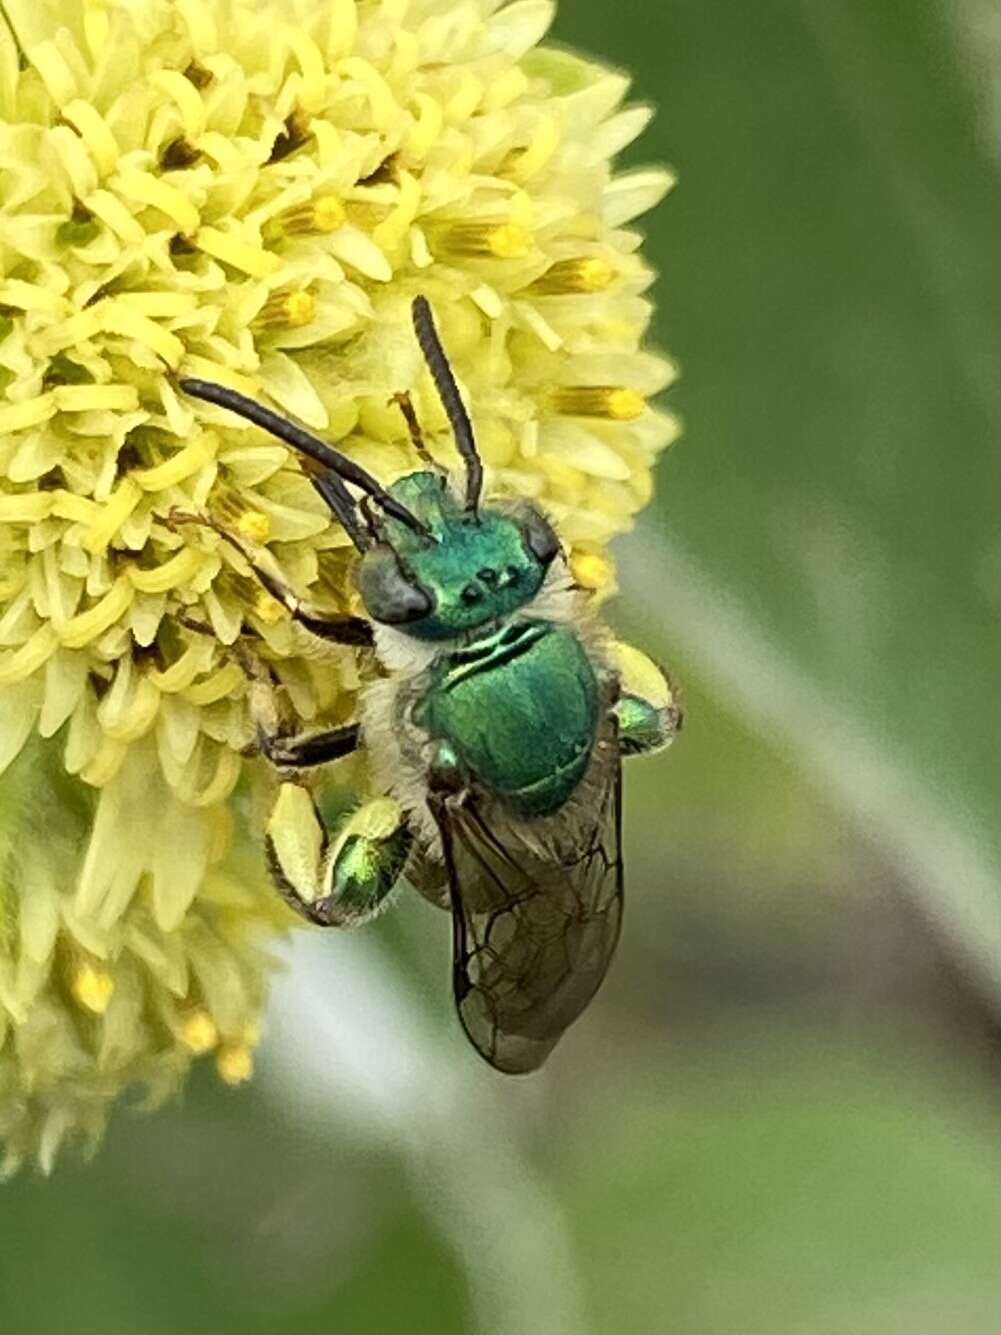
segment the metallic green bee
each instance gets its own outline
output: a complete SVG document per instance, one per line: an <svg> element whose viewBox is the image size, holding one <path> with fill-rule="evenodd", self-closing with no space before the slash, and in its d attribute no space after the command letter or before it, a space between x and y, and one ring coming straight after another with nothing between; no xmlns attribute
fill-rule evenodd
<svg viewBox="0 0 1001 1335"><path fill-rule="evenodd" d="M309 478L360 552L356 583L369 619L326 614L291 591L272 555L235 532L222 531L241 551L264 586L307 630L332 642L373 647L371 678L361 692L359 722L330 731L292 735L281 725L267 673L251 669L260 750L284 775L265 838L270 869L279 891L297 911L318 925L352 926L379 913L403 873L432 901L452 910L454 996L463 1028L482 1056L499 1071L518 1073L536 1069L597 991L616 947L622 913L621 758L666 747L682 724L676 696L664 674L639 651L613 641L572 579L556 532L536 506L507 499L481 501L483 474L470 422L423 297L412 303L416 335L454 434L466 470L461 495L432 463L407 396L399 396L412 439L429 466L384 488L358 465L293 423L227 388L199 380L182 380L185 392L242 415L304 455ZM364 743L378 796L330 832L296 771L337 760Z"/></svg>

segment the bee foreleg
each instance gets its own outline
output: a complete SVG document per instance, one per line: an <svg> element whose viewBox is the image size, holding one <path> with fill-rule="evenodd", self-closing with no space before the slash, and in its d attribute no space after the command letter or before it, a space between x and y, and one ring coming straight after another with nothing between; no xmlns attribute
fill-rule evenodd
<svg viewBox="0 0 1001 1335"><path fill-rule="evenodd" d="M302 769L328 763L354 752L360 744L360 725L352 723L330 729L296 732L294 722L281 704L283 693L270 668L246 643L238 640L230 651L247 676L249 710L256 734L256 749L279 769Z"/></svg>
<svg viewBox="0 0 1001 1335"><path fill-rule="evenodd" d="M679 691L666 672L639 650L621 642L614 642L610 654L619 684L619 695L612 708L617 720L620 751L625 756L655 752L668 746L682 728L683 716Z"/></svg>
<svg viewBox="0 0 1001 1335"><path fill-rule="evenodd" d="M173 511L168 519L172 527L196 524L214 530L241 556L264 589L286 609L292 619L318 637L342 644L368 647L374 641L370 624L363 618L331 612L318 608L292 590L274 556L262 545L207 516Z"/></svg>
<svg viewBox="0 0 1001 1335"><path fill-rule="evenodd" d="M390 797L375 798L353 812L333 837L326 827L310 792L295 783L283 782L266 829L266 849L269 867L276 886L286 902L305 918L321 926L355 926L373 917L386 905L408 859L413 839L399 804Z"/></svg>

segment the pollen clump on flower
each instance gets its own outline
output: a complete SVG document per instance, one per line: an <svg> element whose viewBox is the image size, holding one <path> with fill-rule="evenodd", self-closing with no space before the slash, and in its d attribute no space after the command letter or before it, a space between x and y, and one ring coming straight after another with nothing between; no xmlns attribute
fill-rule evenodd
<svg viewBox="0 0 1001 1335"><path fill-rule="evenodd" d="M135 1084L154 1102L171 1093L194 1057L212 1052L226 1082L247 1080L270 961L263 946L290 918L264 885L259 846L232 838L266 776L242 754L252 740L245 679L231 646L250 631L302 720L349 719L359 674L355 650L318 646L250 576L240 555L204 525L175 523L177 512L207 516L268 547L295 587L332 609L354 610L349 543L285 448L232 415L184 397L178 377L205 378L269 402L332 440L386 483L421 464L393 396L408 391L436 459L456 462L446 423L409 327L409 305L417 293L429 298L481 440L492 490L535 498L554 518L588 587L608 590L615 579L604 548L649 498L651 465L677 429L649 400L673 378L670 363L639 348L649 320L651 276L631 225L672 183L661 169L614 173L613 156L646 125L646 109L622 107L628 81L590 61L539 45L553 15L550 0L321 0L1 0L0 22L0 769L7 768L0 790L0 1128L10 1169L30 1156L49 1166L64 1139L97 1141L111 1100Z"/></svg>

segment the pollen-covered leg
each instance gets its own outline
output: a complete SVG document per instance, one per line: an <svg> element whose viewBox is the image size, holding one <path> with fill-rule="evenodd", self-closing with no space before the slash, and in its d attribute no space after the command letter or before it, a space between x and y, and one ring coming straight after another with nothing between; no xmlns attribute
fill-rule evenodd
<svg viewBox="0 0 1001 1335"><path fill-rule="evenodd" d="M212 529L240 553L263 588L287 610L292 619L317 636L338 643L359 646L370 646L373 641L371 626L362 618L329 612L318 608L292 590L274 556L264 547L245 535L206 516L173 510L169 519L173 526L196 524Z"/></svg>
<svg viewBox="0 0 1001 1335"><path fill-rule="evenodd" d="M618 731L621 753L626 756L653 752L668 747L682 727L683 717L678 690L666 673L641 651L622 642L615 642L611 652L612 664L619 679L620 693L614 709L618 722Z"/></svg>
<svg viewBox="0 0 1001 1335"><path fill-rule="evenodd" d="M384 907L406 863L413 840L399 804L389 797L373 799L351 814L332 838L309 791L290 782L282 784L266 830L266 848L270 871L280 893L296 912L322 926L355 926L374 916Z"/></svg>

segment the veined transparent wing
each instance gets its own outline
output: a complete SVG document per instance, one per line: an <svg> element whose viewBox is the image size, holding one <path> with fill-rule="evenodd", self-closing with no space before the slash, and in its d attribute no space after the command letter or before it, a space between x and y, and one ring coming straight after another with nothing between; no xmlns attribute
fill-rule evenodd
<svg viewBox="0 0 1001 1335"><path fill-rule="evenodd" d="M453 987L460 1020L470 1041L493 1067L507 1073L525 1073L540 1067L567 1027L582 1013L600 986L615 950L621 925L623 890L621 843L621 772L617 743L604 741L579 796L553 817L522 823L506 815L496 801L474 791L434 805L449 877L453 919Z"/></svg>

